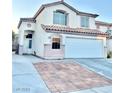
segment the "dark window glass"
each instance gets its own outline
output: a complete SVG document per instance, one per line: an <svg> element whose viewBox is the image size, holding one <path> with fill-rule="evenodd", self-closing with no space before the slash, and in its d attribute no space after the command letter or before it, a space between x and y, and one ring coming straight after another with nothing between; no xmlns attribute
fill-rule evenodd
<svg viewBox="0 0 124 93"><path fill-rule="evenodd" d="M28 34L27 36L26 34L26 38L32 38L32 34Z"/></svg>
<svg viewBox="0 0 124 93"><path fill-rule="evenodd" d="M60 43L55 42L53 43L52 44L52 49L60 49Z"/></svg>
<svg viewBox="0 0 124 93"><path fill-rule="evenodd" d="M29 48L32 48L32 40L29 40Z"/></svg>
<svg viewBox="0 0 124 93"><path fill-rule="evenodd" d="M52 49L60 49L60 38L53 38L52 41Z"/></svg>

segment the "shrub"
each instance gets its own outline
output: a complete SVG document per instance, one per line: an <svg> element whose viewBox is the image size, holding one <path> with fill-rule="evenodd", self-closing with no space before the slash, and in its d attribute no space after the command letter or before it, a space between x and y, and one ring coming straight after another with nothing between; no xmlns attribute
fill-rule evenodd
<svg viewBox="0 0 124 93"><path fill-rule="evenodd" d="M112 58L112 51L109 51L107 54L107 58Z"/></svg>

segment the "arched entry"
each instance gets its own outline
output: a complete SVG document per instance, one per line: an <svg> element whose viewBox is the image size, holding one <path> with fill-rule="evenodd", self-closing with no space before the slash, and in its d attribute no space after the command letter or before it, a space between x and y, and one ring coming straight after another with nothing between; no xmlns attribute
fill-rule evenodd
<svg viewBox="0 0 124 93"><path fill-rule="evenodd" d="M33 39L32 41L33 35L34 32L29 30L30 31L25 31L24 40L24 47L23 48L24 52L22 53L27 54L32 54L33 52L32 47Z"/></svg>

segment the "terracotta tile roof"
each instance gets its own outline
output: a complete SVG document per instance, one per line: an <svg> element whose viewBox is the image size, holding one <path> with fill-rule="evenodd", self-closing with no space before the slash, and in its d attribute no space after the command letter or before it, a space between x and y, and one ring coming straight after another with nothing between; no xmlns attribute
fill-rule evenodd
<svg viewBox="0 0 124 93"><path fill-rule="evenodd" d="M43 29L47 32L55 32L59 33L57 32L66 33L75 34L79 34L92 35L98 35L107 36L108 34L100 31L96 29L91 29L77 28L72 28L64 26L60 26L50 25L42 25L44 24L41 25Z"/></svg>

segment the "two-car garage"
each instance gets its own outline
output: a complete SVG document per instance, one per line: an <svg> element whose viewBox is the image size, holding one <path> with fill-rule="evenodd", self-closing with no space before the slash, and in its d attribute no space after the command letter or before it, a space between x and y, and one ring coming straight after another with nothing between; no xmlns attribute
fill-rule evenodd
<svg viewBox="0 0 124 93"><path fill-rule="evenodd" d="M104 56L104 49L103 40L101 39L87 38L78 38L70 37L66 37L65 44L65 58L103 58Z"/></svg>

